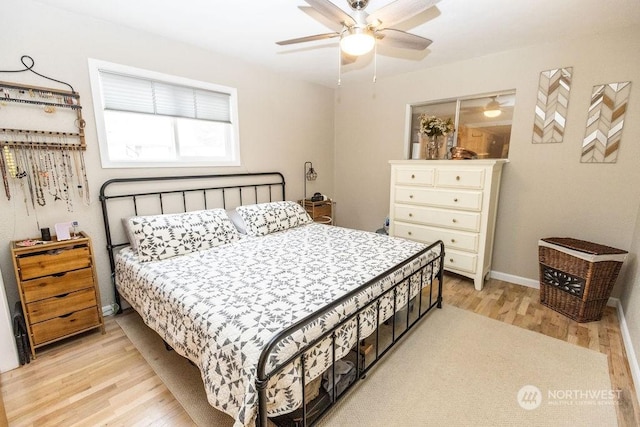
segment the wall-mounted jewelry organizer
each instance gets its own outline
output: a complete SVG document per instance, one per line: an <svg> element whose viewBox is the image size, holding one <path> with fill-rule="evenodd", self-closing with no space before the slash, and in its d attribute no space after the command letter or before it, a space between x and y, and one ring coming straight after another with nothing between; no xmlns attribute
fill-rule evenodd
<svg viewBox="0 0 640 427"><path fill-rule="evenodd" d="M30 205L34 209L38 206L45 206L48 199L65 201L68 211L73 211L71 194L76 190L79 197L85 204L89 204L88 183L83 153L86 149L84 130L86 123L82 116L82 108L79 94L68 83L45 76L33 70L34 60L26 55L20 58L25 69L10 71L0 70L0 73L18 73L28 71L46 79L68 86L70 90L62 90L48 87L34 86L18 83L0 81L0 143L2 147L0 158L0 166L6 197L10 201L12 182L22 189L28 214Z"/></svg>
<svg viewBox="0 0 640 427"><path fill-rule="evenodd" d="M0 109L15 103L33 107L30 112L26 109L22 112L32 115L43 113L53 115L58 114L60 109L69 109L72 114L62 114L55 118L59 120L70 120L77 129L75 132L69 132L46 130L1 128L5 138L2 142L6 145L15 145L26 144L30 146L37 145L51 149L62 148L86 150L84 131L85 122L82 117L82 108L80 104L80 95L76 92L55 90L50 88L22 85L0 81ZM6 135L13 135L12 139L7 139Z"/></svg>

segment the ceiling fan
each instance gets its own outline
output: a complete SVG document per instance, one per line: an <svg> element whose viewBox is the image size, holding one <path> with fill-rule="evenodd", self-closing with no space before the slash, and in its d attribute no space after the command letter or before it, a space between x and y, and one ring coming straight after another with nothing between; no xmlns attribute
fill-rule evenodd
<svg viewBox="0 0 640 427"><path fill-rule="evenodd" d="M418 50L424 50L433 42L429 39L397 29L391 27L410 18L435 5L440 0L396 0L384 6L369 15L365 10L370 0L346 0L353 11L350 15L328 0L304 0L316 11L342 28L338 31L297 38L276 42L279 46L335 38L340 37L340 49L352 62L357 57L371 51L377 43L385 44L390 46Z"/></svg>

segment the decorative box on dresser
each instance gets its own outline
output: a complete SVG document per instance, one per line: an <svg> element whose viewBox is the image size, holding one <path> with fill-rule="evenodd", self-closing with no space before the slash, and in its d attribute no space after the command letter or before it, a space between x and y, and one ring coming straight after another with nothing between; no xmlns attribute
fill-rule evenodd
<svg viewBox="0 0 640 427"><path fill-rule="evenodd" d="M37 348L98 327L104 334L104 326L98 284L96 278L94 255L90 238L83 231L78 237L70 240L57 241L54 235L51 242L29 246L21 246L19 241L11 242L11 250L17 282L33 357Z"/></svg>
<svg viewBox="0 0 640 427"><path fill-rule="evenodd" d="M491 268L495 225L502 167L508 161L504 159L485 160L405 160L391 161L390 210L390 221L389 234L427 243L442 240L445 245L445 269L473 279L476 290L482 290L485 279Z"/></svg>

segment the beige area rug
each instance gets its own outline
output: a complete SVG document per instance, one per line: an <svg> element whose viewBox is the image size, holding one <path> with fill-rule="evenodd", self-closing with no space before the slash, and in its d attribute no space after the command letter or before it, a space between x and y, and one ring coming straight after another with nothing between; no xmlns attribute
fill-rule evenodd
<svg viewBox="0 0 640 427"><path fill-rule="evenodd" d="M560 426L617 426L616 410L617 396L611 389L606 355L450 306L444 306L442 310L435 310L381 361L319 424L324 427L345 426ZM160 338L144 324L137 314L132 312L118 317L117 322L194 421L201 426L232 426L232 419L211 407L207 402L199 371L176 353L166 351Z"/></svg>

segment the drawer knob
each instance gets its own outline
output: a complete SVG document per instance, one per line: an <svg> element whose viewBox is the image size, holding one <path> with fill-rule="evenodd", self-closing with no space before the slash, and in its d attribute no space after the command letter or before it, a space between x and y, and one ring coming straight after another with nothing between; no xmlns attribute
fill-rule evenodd
<svg viewBox="0 0 640 427"><path fill-rule="evenodd" d="M460 176L456 176L456 181L459 181L461 179Z"/></svg>
<svg viewBox="0 0 640 427"><path fill-rule="evenodd" d="M411 200L414 196L413 195L409 195L409 197Z"/></svg>
<svg viewBox="0 0 640 427"><path fill-rule="evenodd" d="M411 213L408 214L409 217L413 217L413 214Z"/></svg>
<svg viewBox="0 0 640 427"><path fill-rule="evenodd" d="M454 202L458 202L458 198L454 198Z"/></svg>
<svg viewBox="0 0 640 427"><path fill-rule="evenodd" d="M457 221L455 218L453 219L452 220L453 223L457 223Z"/></svg>
<svg viewBox="0 0 640 427"><path fill-rule="evenodd" d="M411 179L415 179L415 175L413 173L411 176Z"/></svg>
<svg viewBox="0 0 640 427"><path fill-rule="evenodd" d="M455 243L457 241L455 239L451 239L451 243Z"/></svg>
<svg viewBox="0 0 640 427"><path fill-rule="evenodd" d="M455 261L453 260L455 259L451 258L449 259L450 263L453 263Z"/></svg>
<svg viewBox="0 0 640 427"><path fill-rule="evenodd" d="M409 230L408 235L411 236L412 234L411 230L410 232Z"/></svg>

